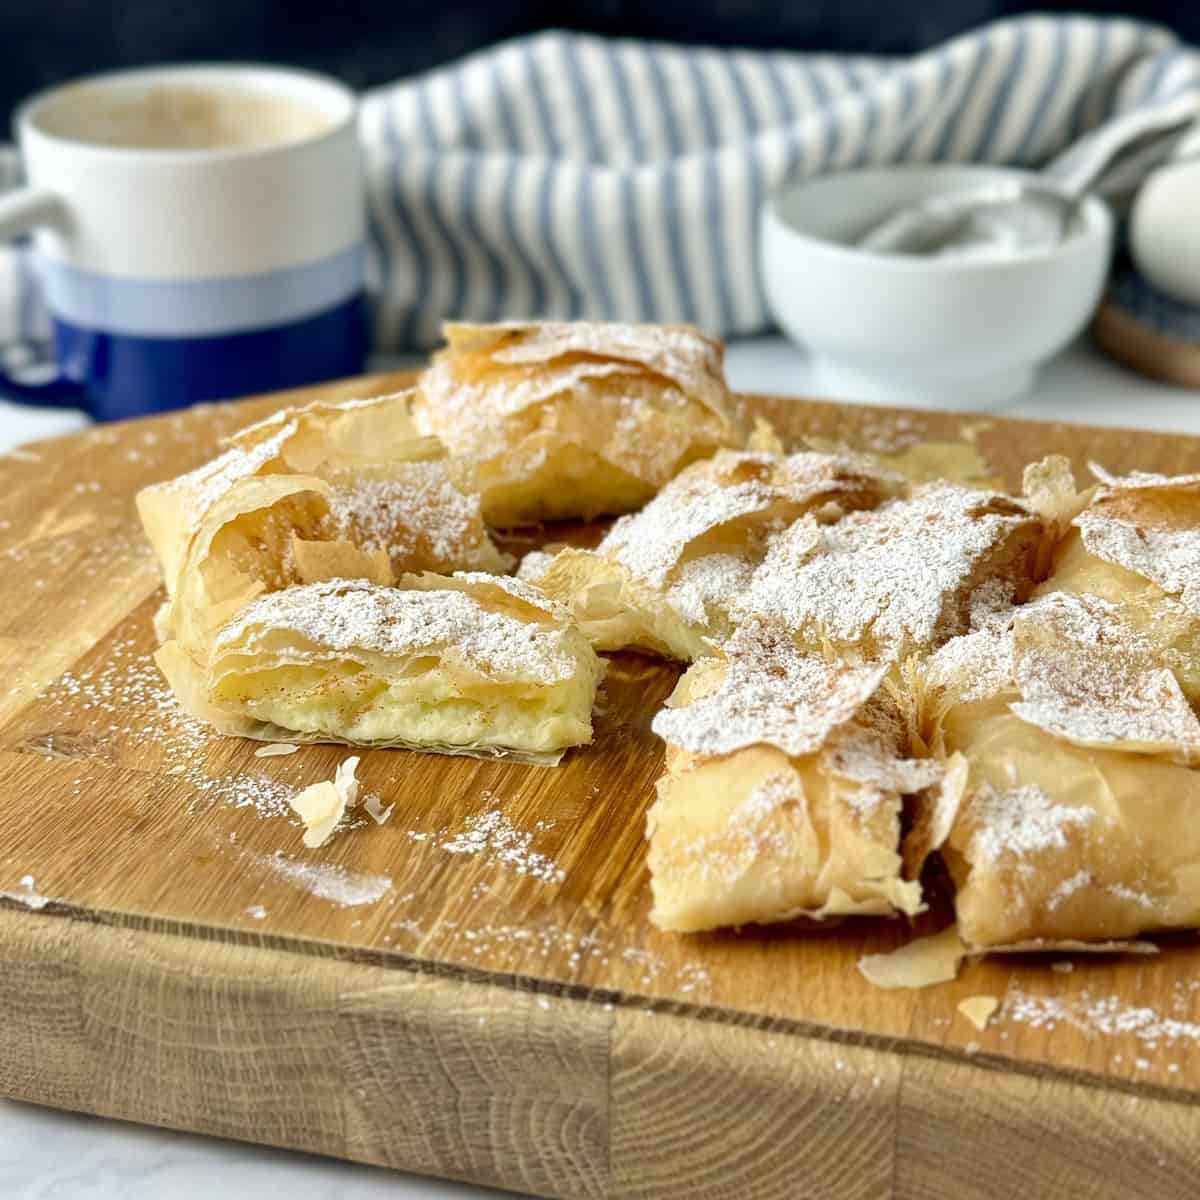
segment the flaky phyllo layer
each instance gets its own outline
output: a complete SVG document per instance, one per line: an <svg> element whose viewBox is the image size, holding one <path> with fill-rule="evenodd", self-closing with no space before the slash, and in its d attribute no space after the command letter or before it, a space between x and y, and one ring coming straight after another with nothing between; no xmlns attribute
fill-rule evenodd
<svg viewBox="0 0 1200 1200"><path fill-rule="evenodd" d="M899 844L903 795L940 786L945 770L936 760L913 761L903 754L903 725L897 708L880 688L887 668L874 665L854 666L802 650L787 631L752 622L736 631L721 657L698 661L685 675L653 727L668 744L667 767L648 818L649 860L654 898L653 920L664 928L686 931L747 923L854 914L916 913L922 906L920 882L904 874Z"/></svg>
<svg viewBox="0 0 1200 1200"><path fill-rule="evenodd" d="M411 392L369 399L317 404L281 412L230 437L222 455L186 475L145 489L138 496L139 513L162 566L168 597L158 619L160 637L174 637L193 654L200 654L214 631L254 597L291 585L349 576L389 585L401 572L471 570L504 572L511 563L493 544L482 519L479 497L469 490L468 472L448 458L438 440L419 434L410 420Z"/></svg>
<svg viewBox="0 0 1200 1200"><path fill-rule="evenodd" d="M604 667L565 613L520 582L483 575L439 576L404 576L395 587L382 587L363 580L341 580L291 587L257 598L217 633L203 662L195 662L173 641L159 651L159 663L187 708L225 733L273 741L335 741L368 746L397 746L479 754L513 752L537 761L553 761L563 749L591 739L591 707Z"/></svg>
<svg viewBox="0 0 1200 1200"><path fill-rule="evenodd" d="M691 327L602 323L513 323L490 325L448 324L444 331L448 343L420 379L413 417L422 432L439 437L454 454L474 464L474 485L483 497L484 514L490 523L501 528L547 520L627 512L642 506L687 463L710 456L719 448L745 445L751 432L723 379L723 347Z"/></svg>
<svg viewBox="0 0 1200 1200"><path fill-rule="evenodd" d="M535 575L546 593L568 605L597 649L618 650L631 647L689 662L706 654L732 634L731 610L748 587L773 541L804 516L810 518L804 527L832 524L851 511L873 507L902 487L903 479L871 459L846 453L803 452L787 456L758 452L725 450L680 472L642 511L619 519L594 551L565 549Z"/></svg>

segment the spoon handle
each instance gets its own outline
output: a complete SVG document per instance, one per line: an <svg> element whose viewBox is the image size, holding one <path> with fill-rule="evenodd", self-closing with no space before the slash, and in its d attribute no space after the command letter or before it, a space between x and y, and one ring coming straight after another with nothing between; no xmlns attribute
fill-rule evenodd
<svg viewBox="0 0 1200 1200"><path fill-rule="evenodd" d="M1076 201L1099 184L1112 171L1118 174L1122 190L1139 181L1150 169L1167 159L1192 127L1197 117L1198 105L1195 96L1185 95L1151 109L1132 112L1109 123L1083 138L1047 167L1045 173L1056 181L1060 193Z"/></svg>

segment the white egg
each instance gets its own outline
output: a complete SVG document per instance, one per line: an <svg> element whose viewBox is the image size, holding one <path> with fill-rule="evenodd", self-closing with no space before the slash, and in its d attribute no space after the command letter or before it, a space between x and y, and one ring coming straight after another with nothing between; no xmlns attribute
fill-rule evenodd
<svg viewBox="0 0 1200 1200"><path fill-rule="evenodd" d="M1149 282L1169 296L1186 304L1200 305L1200 161L1162 169L1149 178L1138 193L1130 216L1130 248L1138 269Z"/></svg>

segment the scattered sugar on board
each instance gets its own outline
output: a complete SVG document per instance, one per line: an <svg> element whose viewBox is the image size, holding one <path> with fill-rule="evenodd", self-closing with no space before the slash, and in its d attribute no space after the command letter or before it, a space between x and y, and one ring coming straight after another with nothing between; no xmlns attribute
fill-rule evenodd
<svg viewBox="0 0 1200 1200"><path fill-rule="evenodd" d="M449 854L477 856L500 865L518 874L546 882L562 882L566 873L549 857L533 848L535 835L549 830L553 824L542 820L537 821L531 831L518 829L499 808L489 808L472 816L461 829L453 832L444 829L432 834L420 831L409 831L408 835L411 840L430 843Z"/></svg>
<svg viewBox="0 0 1200 1200"><path fill-rule="evenodd" d="M302 888L314 896L344 907L353 907L377 902L392 889L393 880L387 875L350 871L339 865L305 862L287 859L280 850L273 855L253 855L251 861L285 881Z"/></svg>
<svg viewBox="0 0 1200 1200"><path fill-rule="evenodd" d="M208 752L224 739L206 726L183 712L151 657L137 651L138 639L126 636L113 644L108 658L100 665L61 674L38 699L43 711L88 709L89 732L101 742L152 741L161 754L165 774L182 779L192 789L188 812L211 805L253 809L264 818L288 816L294 788L257 772L215 776L208 773Z"/></svg>
<svg viewBox="0 0 1200 1200"><path fill-rule="evenodd" d="M1200 1023L1164 1016L1150 1006L1127 1005L1115 996L1094 997L1087 989L1076 999L1032 995L1014 986L1009 991L999 1015L1000 1019L1025 1024L1037 1029L1053 1030L1058 1024L1065 1024L1089 1036L1103 1035L1108 1036L1131 1035L1149 1049L1156 1049L1159 1043L1200 1042Z"/></svg>

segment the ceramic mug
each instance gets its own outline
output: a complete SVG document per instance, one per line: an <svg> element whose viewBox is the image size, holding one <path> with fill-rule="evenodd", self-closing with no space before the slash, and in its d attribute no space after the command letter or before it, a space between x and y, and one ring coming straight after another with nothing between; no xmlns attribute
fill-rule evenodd
<svg viewBox="0 0 1200 1200"><path fill-rule="evenodd" d="M35 271L52 318L58 375L42 386L0 378L0 394L17 401L82 407L98 419L123 418L206 401L295 386L357 373L364 365L368 339L364 278L365 207L354 94L337 82L305 72L259 66L167 66L97 76L38 95L19 110L16 125L28 186L0 197L0 238L33 232Z"/></svg>

